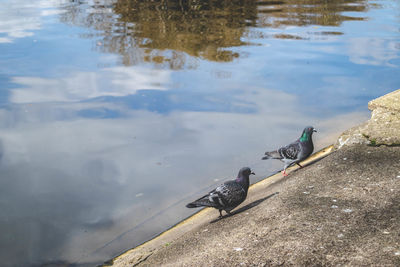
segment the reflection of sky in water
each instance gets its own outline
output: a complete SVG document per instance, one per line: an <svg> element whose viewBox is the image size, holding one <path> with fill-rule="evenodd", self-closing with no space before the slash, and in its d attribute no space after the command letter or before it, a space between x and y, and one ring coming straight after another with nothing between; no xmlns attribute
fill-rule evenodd
<svg viewBox="0 0 400 267"><path fill-rule="evenodd" d="M0 11L0 43L11 43L19 38L32 37L35 31L42 29L42 19L60 12L58 9L55 9L55 4L61 2L56 0L37 1L30 3L23 0L6 0L2 2L2 8Z"/></svg>
<svg viewBox="0 0 400 267"><path fill-rule="evenodd" d="M0 15L0 172L0 207L3 212L0 216L0 238L2 262L18 265L26 263L101 262L143 241L189 215L193 211L184 208L185 203L224 179L233 177L241 166L250 165L258 175L256 180L281 168L280 162L261 162L260 158L264 151L294 140L305 125L313 125L319 130L315 137L317 150L332 142L339 132L368 118L365 102L399 87L400 81L398 77L399 57L398 4L394 1L382 1L380 7L361 12L343 12L346 16L370 18L362 21L356 20L342 22L341 27L316 25L303 26L291 25L272 27L261 12L258 21L238 26L242 43L221 43L222 48L237 56L218 61L218 49L207 56L211 42L199 52L168 48L152 49L166 57L185 59L185 63L178 66L137 60L135 64L125 64L122 55L105 46L109 37L99 28L83 23L84 14L108 14L110 19L115 19L107 5L98 13L91 2L76 19L81 23L59 23L59 15L63 21L73 5L67 1L40 1L34 5L21 0L4 2ZM129 51L145 55L148 48L138 47Z"/></svg>

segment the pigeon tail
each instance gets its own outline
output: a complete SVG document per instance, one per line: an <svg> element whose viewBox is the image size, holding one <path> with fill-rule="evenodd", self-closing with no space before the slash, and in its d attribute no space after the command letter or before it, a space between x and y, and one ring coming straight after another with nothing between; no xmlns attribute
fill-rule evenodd
<svg viewBox="0 0 400 267"><path fill-rule="evenodd" d="M204 207L204 206L209 207L216 207L216 204L210 201L209 199L209 195L206 195L186 205L187 208L191 208Z"/></svg>
<svg viewBox="0 0 400 267"><path fill-rule="evenodd" d="M188 208L194 208L201 207L201 205L194 203L190 203L185 206Z"/></svg>
<svg viewBox="0 0 400 267"><path fill-rule="evenodd" d="M278 151L273 151L269 152L265 152L266 157L265 155L262 159L262 160L271 159L271 158L274 159L282 159L282 157Z"/></svg>

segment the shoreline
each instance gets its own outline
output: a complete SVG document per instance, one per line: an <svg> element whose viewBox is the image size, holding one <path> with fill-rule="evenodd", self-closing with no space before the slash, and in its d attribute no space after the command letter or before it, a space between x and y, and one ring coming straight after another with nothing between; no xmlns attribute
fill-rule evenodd
<svg viewBox="0 0 400 267"><path fill-rule="evenodd" d="M113 262L132 254L140 254L138 263L145 260L149 255L147 253L143 256L141 250L154 250L158 246L167 243L180 236L178 235L184 231L192 230L198 224L203 223L204 219L215 215L215 209L206 207L186 218L149 240L139 245L124 252L110 260L105 262L102 266L109 266L113 264ZM261 180L249 186L249 194L258 188L263 187L267 187L285 178L279 171L278 173L268 176ZM305 167L327 156L333 152L334 145L330 145L320 150L313 154L305 160L300 163ZM292 172L300 168L296 165L287 168L288 173ZM233 211L234 215L237 212ZM242 204L238 207L244 206Z"/></svg>
<svg viewBox="0 0 400 267"><path fill-rule="evenodd" d="M400 173L395 174L400 157L400 89L369 102L368 107L372 112L371 119L365 123L345 131L335 144L321 150L301 163L309 167L296 171L300 168L296 166L289 167L289 177L284 177L279 173L270 176L250 186L248 199L235 210L232 216L218 220L214 209L210 208L203 209L143 244L131 249L104 263L103 266L170 265L190 266L190 264L223 266L227 260L233 260L232 265L238 265L237 256L242 253L232 253L232 249L227 252L218 242L224 239L226 244L237 243L237 232L233 233L235 237L226 237L226 233L232 233L229 226L234 225L238 233L256 234L263 229L257 224L252 225L252 232L246 228L247 223L246 219L264 221L268 221L278 227L271 232L284 241L271 243L269 234L262 237L273 246L283 242L285 248L289 246L298 254L290 258L289 264L304 264L313 257L317 257L320 264L366 264L371 262L367 254L356 260L351 260L349 253L353 253L348 247L359 246L363 247L359 240L349 240L348 246L343 248L342 259L335 256L325 258L331 252L318 255L308 255L303 249L304 244L296 242L284 230L299 232L304 231L301 222L292 217L292 213L297 213L302 216L303 202L298 200L311 195L315 188L321 188L320 195L330 195L335 187L325 187L336 180L345 183L352 180L356 190L351 189L352 199L359 199L354 205L362 211L358 216L366 216L368 210L383 203L378 202L367 208L359 204L365 202L364 189L369 193L373 189L364 185L365 181L361 181L364 172L371 176L367 180L383 177L379 166L374 163L385 158L381 165L389 164L386 169L393 172L392 176L399 178ZM250 251L262 260L250 264L260 265L263 261L269 265L279 265L288 252L281 248L268 252L276 254L275 259L262 254L271 248L256 249L259 245L247 248L233 248L233 251ZM271 219L271 215L282 209L284 214L286 202L281 199L293 202L295 207L286 214L289 224ZM323 217L336 208L321 211L320 206L315 206L315 214L321 213L322 219L316 221L312 220L308 224L329 225L331 221L324 221ZM394 257L385 258L387 265L400 262L400 245L391 244ZM325 238L317 232L313 232L302 238L312 244ZM348 202L348 193L344 194L340 189L332 200L331 207L337 207L336 201L342 200ZM384 189L397 194L400 189L398 181L380 181L375 184L389 183L391 188ZM314 179L314 185L306 186L303 192L297 192L296 188ZM250 255L239 255L244 263L250 263ZM342 233L323 242L335 242L338 236L346 236ZM366 231L370 231L375 226L367 224ZM374 160L369 159L371 155L381 155ZM356 214L352 209L347 208L349 215ZM359 178L350 172L361 173ZM320 178L318 176L334 177L332 179ZM342 224L347 221L344 219L335 223ZM202 247L199 253L191 252ZM354 227L350 224L351 231L357 231ZM204 246L208 243L213 244L210 248ZM359 158L348 160L357 154ZM264 212L254 213L261 208ZM313 215L311 210L307 209L303 212L309 212ZM278 212L274 218L282 216ZM368 199L372 204L375 198ZM317 196L316 200L320 201L321 196ZM324 203L324 209L330 205ZM370 238L380 239L376 235ZM382 196L375 196L379 201ZM243 239L253 244L248 238ZM268 201L273 208L267 206ZM218 259L213 261L212 255ZM329 231L323 235L329 236ZM311 203L309 208L316 203ZM393 159L388 155L394 155ZM311 219L307 217L303 220Z"/></svg>

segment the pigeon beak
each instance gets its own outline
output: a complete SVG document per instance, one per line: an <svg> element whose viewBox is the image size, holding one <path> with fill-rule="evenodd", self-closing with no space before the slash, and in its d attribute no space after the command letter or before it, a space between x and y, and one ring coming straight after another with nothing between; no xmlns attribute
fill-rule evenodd
<svg viewBox="0 0 400 267"><path fill-rule="evenodd" d="M249 174L256 175L254 174L256 173L252 172Z"/></svg>

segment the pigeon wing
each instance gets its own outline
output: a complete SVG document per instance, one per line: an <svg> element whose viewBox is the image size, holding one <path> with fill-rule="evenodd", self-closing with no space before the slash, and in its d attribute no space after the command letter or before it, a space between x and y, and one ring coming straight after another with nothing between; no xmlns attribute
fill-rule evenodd
<svg viewBox="0 0 400 267"><path fill-rule="evenodd" d="M232 209L238 205L246 199L247 193L244 189L238 182L234 181L230 181L226 182L215 190L219 197L218 200L220 203L223 209Z"/></svg>
<svg viewBox="0 0 400 267"><path fill-rule="evenodd" d="M295 142L290 144L279 149L278 151L282 157L284 159L297 160L300 152L301 151L301 147L298 141Z"/></svg>
<svg viewBox="0 0 400 267"><path fill-rule="evenodd" d="M218 187L207 194L196 200L186 205L187 208L193 208L205 206L208 207L213 207L219 209L226 210L230 210L234 208L244 201L247 195L246 191L237 181L231 180L233 181L228 181Z"/></svg>

